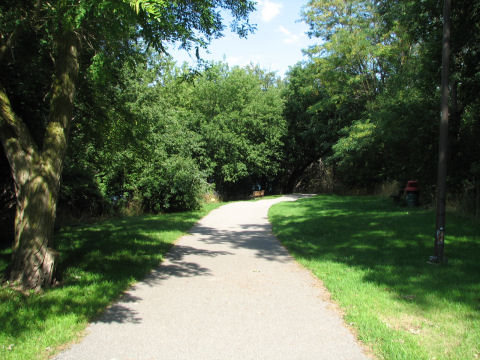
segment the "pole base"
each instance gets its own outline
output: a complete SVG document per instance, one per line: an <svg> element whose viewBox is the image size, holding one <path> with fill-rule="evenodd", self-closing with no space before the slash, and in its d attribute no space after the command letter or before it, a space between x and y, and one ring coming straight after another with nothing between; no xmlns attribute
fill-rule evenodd
<svg viewBox="0 0 480 360"><path fill-rule="evenodd" d="M447 264L448 262L447 258L443 257L443 259L438 258L440 257L434 256L429 256L429 258L427 262L429 264L436 265Z"/></svg>

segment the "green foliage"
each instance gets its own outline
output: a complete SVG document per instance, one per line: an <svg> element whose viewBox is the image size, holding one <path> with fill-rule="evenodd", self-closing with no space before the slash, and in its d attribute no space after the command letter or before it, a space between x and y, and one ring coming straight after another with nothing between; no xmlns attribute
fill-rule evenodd
<svg viewBox="0 0 480 360"><path fill-rule="evenodd" d="M282 116L283 103L279 81L274 75L257 68L229 68L224 64L214 64L193 76L188 68L176 66L170 58L153 52L143 55L140 47L124 53L122 61L109 62L107 55L97 55L88 73L80 95L79 121L74 128L69 161L95 169L94 176L105 199L116 207L137 206L148 212L175 211L197 208L206 193L214 188L225 196L250 193L252 186L259 184L265 188L279 171L285 127L285 122ZM108 83L110 77L116 77L116 84Z"/></svg>
<svg viewBox="0 0 480 360"><path fill-rule="evenodd" d="M189 210L198 207L205 191L205 177L191 156L198 152L201 140L198 135L188 129L181 110L174 107L175 97L173 93L178 84L174 73L179 71L168 58L151 55L144 57L139 54L134 54L126 57L121 70L111 69L109 64L103 61L96 62L90 73L88 86L96 91L94 107L90 104L84 109L87 116L92 114L100 119L86 119L87 127L101 119L102 133L89 137L90 145L85 146L85 139L74 137L74 144L79 140L78 146L93 150L89 157L85 157L85 152L77 152L70 154L88 163L94 163L98 170L96 177L103 195L117 206L127 206L132 202L138 202L140 207L149 212ZM113 86L104 83L97 66L116 74L118 83ZM105 110L99 113L98 108Z"/></svg>
<svg viewBox="0 0 480 360"><path fill-rule="evenodd" d="M374 133L377 127L369 121L356 121L349 128L344 128L342 132L346 136L342 136L332 148L334 153L330 159L336 162L338 172L344 183L362 186L367 186L378 181L377 177L381 174L381 169L374 168L375 164L380 164L377 160L382 159L382 149L378 147L374 147L375 142ZM356 169L355 173L351 173L352 168Z"/></svg>
<svg viewBox="0 0 480 360"><path fill-rule="evenodd" d="M162 163L154 162L145 166L139 175L139 179L136 185L136 189L139 193L145 210L150 212L171 211L178 211L194 209L198 209L201 205L204 196L208 191L208 187L204 175L198 168L197 164L191 159L176 156L168 159Z"/></svg>
<svg viewBox="0 0 480 360"><path fill-rule="evenodd" d="M427 264L427 259L433 252L433 231L435 214L429 210L396 207L388 198L370 197L319 196L290 203L283 203L273 206L268 213L274 232L295 258L320 278L345 313L345 321L356 329L359 339L369 345L380 359L475 359L480 354L480 322L478 296L480 285L478 281L480 248L478 234L479 224L453 214L449 216L447 256L449 260L448 265L440 266Z"/></svg>
<svg viewBox="0 0 480 360"><path fill-rule="evenodd" d="M312 162L322 157L333 170L339 182L353 188L369 186L373 190L373 184L393 180L403 182L410 179L418 179L426 189L436 183L437 143L440 99L439 88L441 60L442 15L442 3L438 1L381 1L359 0L337 1L311 0L304 9L303 19L310 27L310 35L318 37L318 44L307 50L311 58L302 71L298 66L292 69L287 78L287 119L289 123L289 138L293 139L289 153L305 153L311 156L302 156ZM477 35L465 36L469 33L478 34L480 1L458 1L452 6L452 56L449 181L452 191L459 193L471 188L469 197L480 192L478 177L472 170L480 152L478 140L479 122L471 120L478 117L478 83L477 78L479 59ZM296 169L296 161L286 165L292 180L303 168ZM321 126L313 126L313 119L320 119ZM316 134L309 138L305 133Z"/></svg>
<svg viewBox="0 0 480 360"><path fill-rule="evenodd" d="M109 207L101 193L97 183L94 178L92 169L78 166L78 164L68 164L63 172L63 185L60 192L58 207L60 211L58 218L60 218L67 213L72 216L78 218L83 216L96 217L107 213Z"/></svg>
<svg viewBox="0 0 480 360"><path fill-rule="evenodd" d="M341 122L335 119L335 107L328 96L325 88L320 81L316 66L312 62L304 65L300 64L291 67L286 79L283 94L285 101L284 115L288 130L284 138L284 147L283 152L287 155L284 159L282 176L284 190L289 192L294 190L294 186L298 178L311 163L319 159L330 155L332 146L337 138L336 132L341 128Z"/></svg>
<svg viewBox="0 0 480 360"><path fill-rule="evenodd" d="M282 113L284 106L278 81L273 75L255 67L229 69L225 64L214 64L194 81L194 85L184 97L185 104L190 111L196 113L195 123L204 139L207 172L214 181L218 190L225 193L250 191L252 186L259 184L265 188L279 172L282 156L281 147L286 128Z"/></svg>

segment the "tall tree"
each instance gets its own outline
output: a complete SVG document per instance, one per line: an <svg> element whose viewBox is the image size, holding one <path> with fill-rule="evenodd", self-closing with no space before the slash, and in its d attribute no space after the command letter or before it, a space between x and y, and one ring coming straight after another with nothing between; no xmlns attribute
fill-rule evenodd
<svg viewBox="0 0 480 360"><path fill-rule="evenodd" d="M287 122L288 130L284 143L284 153L289 155L285 157L283 164L283 191L292 192L297 182L308 166L320 159L324 159L331 154L331 148L338 138L338 133L340 122L335 121L335 106L327 95L325 88L320 80L316 65L312 62L307 64L297 64L290 69L285 80L285 86L283 92L285 103L284 115Z"/></svg>
<svg viewBox="0 0 480 360"><path fill-rule="evenodd" d="M205 169L215 183L218 191L227 196L249 193L254 185L267 186L279 172L285 126L285 121L282 115L284 105L279 84L274 74L267 72L255 67L229 69L228 65L220 63L213 65L199 77L195 81L190 94L185 94L184 98L188 103L184 105L196 115L195 126L199 128L205 143Z"/></svg>
<svg viewBox="0 0 480 360"><path fill-rule="evenodd" d="M444 0L443 19L442 63L441 88L442 97L441 100L441 116L439 136L439 154L437 184L437 202L436 225L436 235L434 245L435 254L433 261L443 263L444 250L445 228L446 196L447 191L446 187L447 171L448 132L449 112L449 98L450 94L449 87L449 74L451 26L451 0Z"/></svg>
<svg viewBox="0 0 480 360"><path fill-rule="evenodd" d="M309 35L321 38L319 44L307 50L312 60L317 85L324 94L323 99L309 109L323 112L322 116L329 116L325 130L330 133L322 138L330 140L330 151L319 152L317 157L334 154L328 158L342 174L342 183L350 185L360 179L363 183L368 183L370 179L361 179L375 171L369 171L368 166L359 166L367 163L372 164L372 158L379 158L378 149L374 149L374 142L371 137L374 126L370 123L368 107L386 87L386 79L395 72L395 60L398 56L398 42L393 34L382 26L383 20L377 10L377 1L365 0L328 1L324 0L310 0L304 10L303 18L310 27ZM355 177L350 174L355 166ZM365 169L362 175L357 168Z"/></svg>
<svg viewBox="0 0 480 360"><path fill-rule="evenodd" d="M36 0L7 0L0 4L0 139L11 168L11 173L14 180L17 204L12 265L10 279L25 288L39 288L47 286L52 282L55 264L55 254L53 240L53 230L62 169L72 120L77 82L82 65L90 63L90 59L97 51L141 38L147 45L162 49L165 42L180 41L183 47L188 48L194 45L206 46L212 38L220 36L224 27L220 13L220 8L229 9L233 16L232 27L241 35L246 35L252 28L248 22L248 15L254 8L253 1L207 0L193 1L135 0L112 1L82 0L60 0L53 3ZM34 70L43 81L36 89L28 86ZM22 59L25 55L33 59L31 73L25 74L27 63ZM28 95L33 93L40 100L37 106L30 104ZM37 56L31 53L34 48L41 55ZM23 81L15 81L15 74ZM30 111L25 111L26 105L30 105Z"/></svg>

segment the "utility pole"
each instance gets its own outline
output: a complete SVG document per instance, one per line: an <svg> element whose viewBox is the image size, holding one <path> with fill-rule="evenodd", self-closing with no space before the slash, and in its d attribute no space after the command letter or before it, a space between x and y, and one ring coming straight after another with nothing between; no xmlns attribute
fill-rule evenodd
<svg viewBox="0 0 480 360"><path fill-rule="evenodd" d="M448 132L449 110L448 106L449 96L449 67L451 22L450 18L451 8L451 0L444 0L443 17L442 61L441 82L441 116L439 138L439 152L437 182L437 200L436 223L436 231L434 247L434 256L430 257L430 261L436 263L444 263L444 257L445 225L446 189L447 163L448 143Z"/></svg>

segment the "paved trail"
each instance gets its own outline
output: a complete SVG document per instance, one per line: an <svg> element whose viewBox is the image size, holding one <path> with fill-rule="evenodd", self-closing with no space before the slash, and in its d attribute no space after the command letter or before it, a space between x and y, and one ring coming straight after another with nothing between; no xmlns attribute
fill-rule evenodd
<svg viewBox="0 0 480 360"><path fill-rule="evenodd" d="M191 230L191 234L181 238L161 266L127 292L119 302L110 307L98 321L90 325L83 341L57 356L57 360L76 359L100 360L207 359L333 359L367 359L338 315L324 300L324 290L309 272L297 265L273 236L267 218L268 208L276 202L297 200L298 196L287 196L271 200L231 203L215 210L203 219Z"/></svg>

